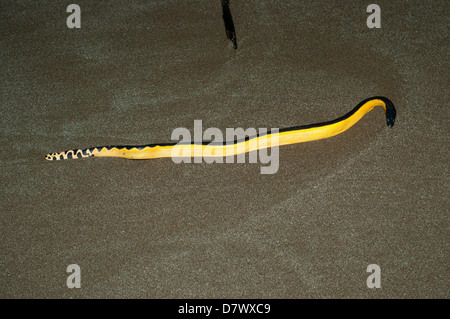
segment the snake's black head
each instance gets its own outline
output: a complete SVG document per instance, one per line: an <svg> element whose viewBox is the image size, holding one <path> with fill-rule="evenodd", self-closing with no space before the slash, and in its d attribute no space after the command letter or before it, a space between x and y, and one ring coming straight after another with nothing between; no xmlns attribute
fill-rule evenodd
<svg viewBox="0 0 450 319"><path fill-rule="evenodd" d="M395 122L396 116L396 110L393 104L389 99L389 103L386 103L386 119L387 125L389 128L393 127ZM386 100L385 102L387 102Z"/></svg>
<svg viewBox="0 0 450 319"><path fill-rule="evenodd" d="M387 125L389 128L393 127L396 119L396 110L391 100L385 97L379 96L371 98L372 99L377 99L381 100L385 103L386 109L385 113L386 115L386 121Z"/></svg>
<svg viewBox="0 0 450 319"><path fill-rule="evenodd" d="M390 117L387 113L386 115L386 119L387 125L390 129L391 128L394 126L395 122L395 118L396 114L395 113L395 108L393 114L390 115Z"/></svg>

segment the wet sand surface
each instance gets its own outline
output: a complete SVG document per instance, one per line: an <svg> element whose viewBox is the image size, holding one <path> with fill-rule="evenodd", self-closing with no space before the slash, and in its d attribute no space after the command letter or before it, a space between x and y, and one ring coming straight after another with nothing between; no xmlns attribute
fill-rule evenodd
<svg viewBox="0 0 450 319"><path fill-rule="evenodd" d="M81 9L81 30L66 27L66 5L58 1L2 1L0 5L1 78L0 228L1 232L0 293L3 298L449 298L448 262L449 222L449 75L449 1L377 1L381 9L382 29L369 29L366 25L366 2L233 0L231 4L239 48L235 51L225 34L220 1L135 1L126 5L121 1L77 1ZM398 115L396 125L388 130L382 108L376 108L345 133L326 140L280 147L278 173L270 175L259 174L262 163L220 164L175 164L169 159L138 161L109 158L97 158L52 162L43 160L46 153L105 145L130 145L169 142L174 128L183 127L193 130L194 120L203 120L203 128L279 128L332 120L349 112L359 101L374 95L387 96L395 103ZM67 265L78 264L82 271L82 289L67 289ZM382 289L367 289L368 264L380 265Z"/></svg>

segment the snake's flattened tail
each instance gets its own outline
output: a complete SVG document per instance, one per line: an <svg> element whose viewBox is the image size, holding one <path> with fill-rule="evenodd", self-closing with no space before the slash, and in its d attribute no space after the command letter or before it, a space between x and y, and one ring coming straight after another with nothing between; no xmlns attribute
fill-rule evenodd
<svg viewBox="0 0 450 319"><path fill-rule="evenodd" d="M51 161L59 160L74 159L89 157L93 157L94 156L93 151L95 150L91 148L89 149L78 149L70 150L58 153L50 153L46 155L45 159Z"/></svg>

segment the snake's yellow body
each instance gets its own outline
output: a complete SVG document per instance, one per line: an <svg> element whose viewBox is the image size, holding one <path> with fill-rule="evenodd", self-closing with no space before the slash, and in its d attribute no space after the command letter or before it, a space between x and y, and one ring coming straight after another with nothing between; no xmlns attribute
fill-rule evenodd
<svg viewBox="0 0 450 319"><path fill-rule="evenodd" d="M265 134L260 134L246 139L229 142L219 143L194 142L190 143L155 144L136 146L107 146L84 149L77 149L58 153L46 154L46 160L52 160L73 159L87 157L115 157L131 159L149 159L173 157L192 157L196 156L207 157L215 157L232 156L267 148L311 141L322 139L334 136L343 132L350 128L375 107L380 106L384 108L388 127L392 127L395 121L396 111L392 102L388 99L384 97L374 97L365 100L360 103L351 111L342 117L332 121L322 123L300 126L282 129L276 132L270 131Z"/></svg>

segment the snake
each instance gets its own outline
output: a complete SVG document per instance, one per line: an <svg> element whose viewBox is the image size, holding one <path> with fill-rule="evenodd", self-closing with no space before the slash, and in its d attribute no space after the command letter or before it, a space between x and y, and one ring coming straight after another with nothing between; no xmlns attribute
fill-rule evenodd
<svg viewBox="0 0 450 319"><path fill-rule="evenodd" d="M135 146L131 145L123 146L118 145L95 147L80 149L74 149L57 153L51 153L46 155L45 159L50 161L94 157L114 157L130 159L150 159L174 157L186 157L186 153L191 157L200 155L211 157L219 157L242 154L262 149L323 139L337 135L347 130L354 125L366 114L379 105L384 108L387 127L392 128L395 122L397 112L391 100L382 96L376 96L364 100L342 117L326 122L284 128L277 130L272 129L265 132L232 141L218 142L209 142L201 141L139 145Z"/></svg>

